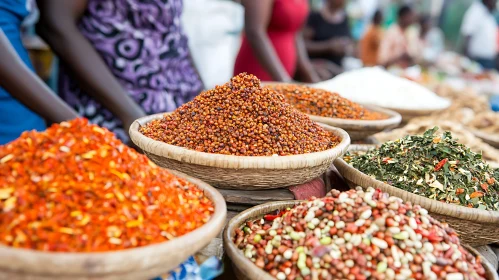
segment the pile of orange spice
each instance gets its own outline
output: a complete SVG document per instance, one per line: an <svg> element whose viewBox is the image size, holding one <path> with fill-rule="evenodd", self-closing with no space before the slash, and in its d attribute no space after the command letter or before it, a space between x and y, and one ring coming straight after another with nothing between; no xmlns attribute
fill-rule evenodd
<svg viewBox="0 0 499 280"><path fill-rule="evenodd" d="M77 119L72 121L54 125L43 132L25 132L17 140L0 147L0 242L9 246L47 251L72 252L94 252L127 249L167 241L187 233L201 226L209 220L214 210L213 203L194 185L158 167L141 154L123 144L108 130L90 124L84 119Z"/></svg>
<svg viewBox="0 0 499 280"><path fill-rule="evenodd" d="M146 136L155 140L201 152L242 156L281 156L310 153L322 151L332 148L341 140L315 123L307 116L286 103L282 95L270 89L261 87L260 81L256 76L243 73L234 77L227 83L214 89L203 92L193 100L185 104L172 113L165 115L163 119L155 120L140 128L140 132Z"/></svg>
<svg viewBox="0 0 499 280"><path fill-rule="evenodd" d="M325 117L355 120L380 120L389 118L384 114L371 111L356 103L342 97L339 94L320 89L313 88L301 85L285 84L279 84L275 85L269 85L268 87L284 95L286 101L300 111L307 114Z"/></svg>

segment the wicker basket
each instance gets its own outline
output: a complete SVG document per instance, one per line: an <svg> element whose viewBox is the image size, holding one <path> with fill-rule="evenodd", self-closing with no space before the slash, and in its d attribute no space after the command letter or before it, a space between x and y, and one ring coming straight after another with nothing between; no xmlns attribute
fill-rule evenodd
<svg viewBox="0 0 499 280"><path fill-rule="evenodd" d="M440 112L446 109L446 108L434 110L410 110L408 109L390 108L387 107L385 108L396 112L400 114L402 118L402 124L408 123L410 120L414 118L428 116L432 114Z"/></svg>
<svg viewBox="0 0 499 280"><path fill-rule="evenodd" d="M492 135L488 133L480 131L480 130L468 128L469 131L474 135L479 138L484 142L496 148L499 148L499 136Z"/></svg>
<svg viewBox="0 0 499 280"><path fill-rule="evenodd" d="M444 203L405 191L377 180L361 172L345 162L342 158L338 158L334 163L336 168L352 188L358 186L365 188L370 187L379 188L383 191L407 201L420 205L428 210L434 218L447 223L459 233L460 238L463 242L472 246L481 246L499 241L499 211L488 211ZM355 146L349 149L351 151L367 151L369 148L365 146Z"/></svg>
<svg viewBox="0 0 499 280"><path fill-rule="evenodd" d="M136 120L129 129L132 141L145 152L150 159L160 166L177 170L201 179L217 187L231 189L242 189L249 190L279 188L305 183L323 174L331 165L334 160L345 153L350 143L350 139L347 133L340 129L323 125L325 129L332 132L341 138L341 142L334 148L321 152L298 155L274 157L270 156L263 157L239 156L204 153L156 141L145 136L139 132L139 127L153 120L162 118L164 114L156 114Z"/></svg>
<svg viewBox="0 0 499 280"><path fill-rule="evenodd" d="M396 127L400 124L402 117L397 113L393 111L370 105L366 105L365 108L371 111L383 113L389 117L388 119L380 120L353 120L334 118L323 117L319 116L309 115L311 119L317 122L336 127L343 129L348 133L352 141L360 140L365 139L372 135L382 131L388 129Z"/></svg>
<svg viewBox="0 0 499 280"><path fill-rule="evenodd" d="M232 266L238 279L251 280L270 280L275 279L270 274L259 268L252 262L244 256L244 255L236 246L232 240L235 235L235 229L240 227L248 221L259 218L266 214L270 213L276 210L281 210L295 205L298 201L292 202L273 202L253 207L239 214L230 220L223 233L224 245L226 252L232 261ZM482 264L486 270L488 280L499 280L499 278L492 266L484 257L481 257ZM462 245L475 256L481 256L477 251L469 246Z"/></svg>
<svg viewBox="0 0 499 280"><path fill-rule="evenodd" d="M211 199L215 206L215 212L209 221L201 227L174 240L137 248L118 251L95 253L54 253L0 246L0 279L12 279L48 280L67 279L75 280L86 279L150 279L166 273L175 268L189 257L206 246L224 227L226 220L226 207L224 199L218 191L204 182L187 176L178 172L172 171L172 173L193 183L204 190L205 195Z"/></svg>

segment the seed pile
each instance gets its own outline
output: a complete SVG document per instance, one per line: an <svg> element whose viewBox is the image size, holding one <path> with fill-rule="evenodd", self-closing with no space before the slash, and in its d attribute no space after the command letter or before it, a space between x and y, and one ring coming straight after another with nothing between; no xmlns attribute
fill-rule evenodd
<svg viewBox="0 0 499 280"><path fill-rule="evenodd" d="M479 260L460 246L457 234L445 224L441 224L430 216L426 210L417 205L413 206L409 203L403 203L401 199L370 188L365 192L360 188L356 191L352 190L342 193L334 189L326 198L308 200L276 215L268 215L259 220L247 222L244 228L237 230L234 242L255 265L265 270L278 279L349 279L353 280L374 279L394 280L399 279L484 279L485 271Z"/></svg>
<svg viewBox="0 0 499 280"><path fill-rule="evenodd" d="M406 191L444 202L485 210L499 210L499 178L483 159L481 155L473 152L468 148L454 140L450 132L437 135L438 127L426 131L423 135L409 136L383 144L379 148L371 150L364 154L348 154L344 158L347 162L360 171L388 184Z"/></svg>
<svg viewBox="0 0 499 280"><path fill-rule="evenodd" d="M52 126L44 132L26 132L18 139L0 148L0 243L10 246L47 251L74 252L90 252L126 249L166 241L190 232L208 221L214 210L212 202L194 185L156 166L145 157L123 144L108 130L89 124L84 118Z"/></svg>
<svg viewBox="0 0 499 280"><path fill-rule="evenodd" d="M325 130L315 123L307 116L301 113L285 102L282 95L269 89L261 87L260 82L255 76L244 73L234 77L226 84L204 92L169 115L165 115L163 119L153 121L140 128L140 132L152 139L202 152L242 156L268 156L277 155L282 156L323 151L336 146L340 139Z"/></svg>
<svg viewBox="0 0 499 280"><path fill-rule="evenodd" d="M307 86L279 84L277 85L267 86L283 94L287 102L300 111L307 114L325 117L334 118L358 120L378 120L385 119L388 117L381 113L370 111L360 105L342 97L339 94L320 89L307 87Z"/></svg>

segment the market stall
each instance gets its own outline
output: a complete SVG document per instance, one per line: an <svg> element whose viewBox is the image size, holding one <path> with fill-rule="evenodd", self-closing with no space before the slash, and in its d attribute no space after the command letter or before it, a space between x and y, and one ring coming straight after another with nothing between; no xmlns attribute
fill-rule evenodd
<svg viewBox="0 0 499 280"><path fill-rule="evenodd" d="M497 279L497 257L489 245L499 241L499 172L493 167L499 160L497 148L480 140L495 132L487 123L493 123L496 117L479 96L469 92L465 102L455 90L441 88L436 94L412 81L394 76L379 69L363 69L317 85L263 84L253 75L241 74L222 85L206 91L171 113L150 116L137 120L130 128L131 139L146 155L141 155L118 140L107 130L80 120L56 124L44 132L29 132L0 149L0 278L25 279L167 279L173 275L197 271L197 277L212 279L220 269L217 259L224 259L225 267L221 279L392 279ZM350 145L352 140L376 145Z"/></svg>

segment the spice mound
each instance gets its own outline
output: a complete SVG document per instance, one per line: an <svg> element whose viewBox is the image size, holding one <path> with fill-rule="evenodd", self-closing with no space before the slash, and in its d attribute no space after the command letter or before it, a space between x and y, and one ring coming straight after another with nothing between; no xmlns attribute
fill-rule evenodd
<svg viewBox="0 0 499 280"><path fill-rule="evenodd" d="M282 156L309 153L322 151L332 148L341 140L327 131L285 102L282 95L268 88L262 88L259 80L255 76L244 73L234 77L226 84L204 92L191 101L180 107L171 114L166 114L161 120L155 120L140 128L140 132L146 136L155 140L201 152L242 156Z"/></svg>
<svg viewBox="0 0 499 280"><path fill-rule="evenodd" d="M353 280L380 279L484 279L485 271L479 259L468 252L460 245L458 237L454 230L432 218L424 208L404 202L400 199L370 188L365 192L358 188L344 193L334 190L325 198L308 200L275 215L267 215L261 219L247 222L242 229L237 229L234 241L237 247L243 251L244 255L258 266L278 279L349 279Z"/></svg>
<svg viewBox="0 0 499 280"><path fill-rule="evenodd" d="M456 142L452 137L451 133L436 134L438 127L426 131L423 135L409 136L393 141L388 142L364 154L348 154L343 158L355 168L364 173L398 188L432 199L447 203L455 204L485 210L499 210L499 177L489 165L484 162L481 155L473 152L465 146Z"/></svg>
<svg viewBox="0 0 499 280"><path fill-rule="evenodd" d="M167 241L196 229L208 221L214 212L213 203L194 185L156 166L145 157L122 143L108 130L90 124L84 119L78 119L54 125L43 132L25 132L16 140L0 148L0 242L9 246L47 251L70 252L95 252L126 249Z"/></svg>
<svg viewBox="0 0 499 280"><path fill-rule="evenodd" d="M371 111L358 104L341 97L339 94L320 89L297 85L287 84L279 84L268 86L269 87L284 95L287 102L300 111L307 114L325 117L356 120L378 120L387 119L387 116L381 113Z"/></svg>

